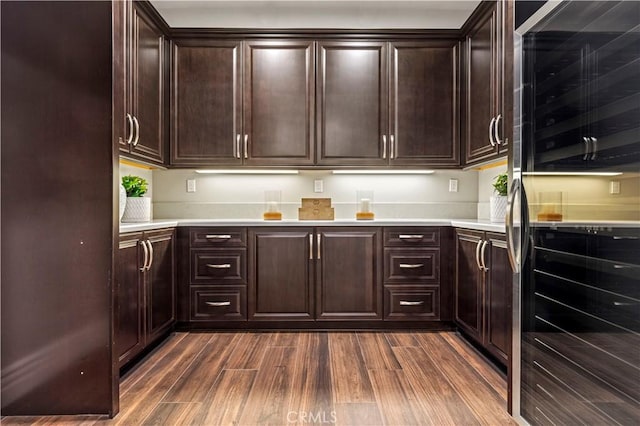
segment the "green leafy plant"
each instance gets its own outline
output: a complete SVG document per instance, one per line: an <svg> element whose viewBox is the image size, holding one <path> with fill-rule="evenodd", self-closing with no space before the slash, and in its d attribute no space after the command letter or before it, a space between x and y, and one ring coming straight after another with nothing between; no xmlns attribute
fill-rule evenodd
<svg viewBox="0 0 640 426"><path fill-rule="evenodd" d="M508 183L508 176L506 173L502 173L495 177L495 179L493 185L495 191L498 195L502 196L506 196L508 191L507 187Z"/></svg>
<svg viewBox="0 0 640 426"><path fill-rule="evenodd" d="M146 193L148 188L148 184L146 180L140 177L136 176L129 175L122 177L122 184L124 187L128 198L129 197L142 197Z"/></svg>

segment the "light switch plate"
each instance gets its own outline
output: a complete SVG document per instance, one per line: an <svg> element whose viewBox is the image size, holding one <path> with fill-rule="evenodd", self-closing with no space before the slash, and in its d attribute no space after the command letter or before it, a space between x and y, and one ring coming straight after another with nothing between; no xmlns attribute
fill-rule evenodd
<svg viewBox="0 0 640 426"><path fill-rule="evenodd" d="M449 179L449 192L458 192L458 179Z"/></svg>
<svg viewBox="0 0 640 426"><path fill-rule="evenodd" d="M614 195L616 194L620 194L620 181L610 181L610 194Z"/></svg>
<svg viewBox="0 0 640 426"><path fill-rule="evenodd" d="M194 179L187 179L187 192L192 193L196 192L196 180Z"/></svg>
<svg viewBox="0 0 640 426"><path fill-rule="evenodd" d="M322 193L323 191L323 180L319 179L315 180L314 181L314 192L317 193Z"/></svg>

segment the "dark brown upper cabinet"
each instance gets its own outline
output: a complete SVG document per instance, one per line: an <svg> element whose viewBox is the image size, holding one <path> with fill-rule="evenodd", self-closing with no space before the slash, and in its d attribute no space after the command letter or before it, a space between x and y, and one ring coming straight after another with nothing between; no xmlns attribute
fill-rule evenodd
<svg viewBox="0 0 640 426"><path fill-rule="evenodd" d="M418 166L455 166L460 164L459 147L458 40L439 41L386 42L319 42L318 101L317 125L318 131L318 165L379 166L411 165Z"/></svg>
<svg viewBox="0 0 640 426"><path fill-rule="evenodd" d="M157 164L164 164L164 154L165 122L164 118L165 106L164 98L165 76L164 72L166 39L158 24L139 2L126 3L128 20L125 41L126 82L125 87L125 115L123 119L123 137L119 139L120 152L126 156Z"/></svg>
<svg viewBox="0 0 640 426"><path fill-rule="evenodd" d="M317 114L317 165L382 166L389 164L386 152L388 125L387 42L378 42L320 41L318 45Z"/></svg>
<svg viewBox="0 0 640 426"><path fill-rule="evenodd" d="M241 71L242 67L241 41L201 39L174 39L173 44L173 69L171 95L171 165L178 166L220 165L240 165L243 161L239 152L241 143L242 113Z"/></svg>
<svg viewBox="0 0 640 426"><path fill-rule="evenodd" d="M246 41L185 40L175 39L173 51L172 124L171 164L175 166L219 165L288 166L313 164L313 142L312 123L314 103L314 66L313 41Z"/></svg>
<svg viewBox="0 0 640 426"><path fill-rule="evenodd" d="M244 86L242 151L244 164L260 166L295 165L313 165L313 128L315 77L314 43L310 41L245 41L244 46Z"/></svg>
<svg viewBox="0 0 640 426"><path fill-rule="evenodd" d="M390 42L389 124L388 147L389 165L422 165L455 166L460 165L459 128L459 43L455 41L433 41Z"/></svg>
<svg viewBox="0 0 640 426"><path fill-rule="evenodd" d="M508 87L512 80L512 72L509 67L512 62L512 35L504 29L508 27L507 2L500 1L483 3L482 7L490 6L473 25L466 37L464 99L466 105L464 123L465 165L479 163L496 158L506 153L510 137L506 129L512 128L513 119L512 108L512 87Z"/></svg>

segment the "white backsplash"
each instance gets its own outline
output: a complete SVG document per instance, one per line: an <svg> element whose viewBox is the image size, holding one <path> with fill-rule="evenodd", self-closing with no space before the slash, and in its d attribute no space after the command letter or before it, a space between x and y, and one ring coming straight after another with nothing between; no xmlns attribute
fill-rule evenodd
<svg viewBox="0 0 640 426"><path fill-rule="evenodd" d="M334 175L327 172L302 172L298 175L212 175L198 174L191 170L154 170L153 174L154 192L154 219L183 218L187 219L222 218L260 219L265 209L264 191L269 190L280 190L282 194L282 211L284 219L296 219L301 197L331 197L336 219L350 219L356 215L356 190L369 189L374 191L373 210L377 218L476 218L478 202L478 172L440 170L431 175ZM196 179L196 193L187 193L187 179ZM314 193L314 182L317 178L323 181L324 193ZM449 192L449 179L458 179L459 192Z"/></svg>
<svg viewBox="0 0 640 426"><path fill-rule="evenodd" d="M477 217L479 219L483 219L490 220L490 212L489 201L491 196L494 195L493 183L497 175L507 172L507 164L495 167L494 167L477 172L478 174L478 194Z"/></svg>

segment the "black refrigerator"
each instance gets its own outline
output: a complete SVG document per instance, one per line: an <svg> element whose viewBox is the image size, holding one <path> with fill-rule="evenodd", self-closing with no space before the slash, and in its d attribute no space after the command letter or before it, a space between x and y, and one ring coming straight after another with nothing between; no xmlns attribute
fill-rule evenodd
<svg viewBox="0 0 640 426"><path fill-rule="evenodd" d="M640 1L563 1L546 3L515 31L514 145L510 160L512 181L507 229L514 276L513 414L520 422L535 425L587 425L640 424Z"/></svg>

